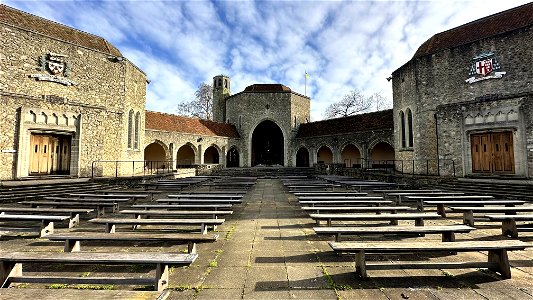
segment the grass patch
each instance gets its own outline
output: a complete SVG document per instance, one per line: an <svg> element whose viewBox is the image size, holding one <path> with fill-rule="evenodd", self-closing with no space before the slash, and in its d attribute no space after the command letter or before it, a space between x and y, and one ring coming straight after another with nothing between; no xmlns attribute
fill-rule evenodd
<svg viewBox="0 0 533 300"><path fill-rule="evenodd" d="M443 270L441 270L442 274L446 277L450 277L451 278L455 277L455 275L447 271Z"/></svg>
<svg viewBox="0 0 533 300"><path fill-rule="evenodd" d="M225 238L226 241L230 240L232 234L235 229L236 225L234 224L233 223L227 232Z"/></svg>
<svg viewBox="0 0 533 300"><path fill-rule="evenodd" d="M64 289L68 288L68 284L51 284L46 286L47 289Z"/></svg>
<svg viewBox="0 0 533 300"><path fill-rule="evenodd" d="M91 272L85 272L81 274L80 277L86 277L90 276Z"/></svg>
<svg viewBox="0 0 533 300"><path fill-rule="evenodd" d="M341 298L340 294L337 292L340 290L346 290L348 286L344 285L337 285L333 279L324 265L321 265L323 275L324 275L329 286L332 290L334 290L337 300L340 300Z"/></svg>
<svg viewBox="0 0 533 300"><path fill-rule="evenodd" d="M78 285L77 284L76 289L81 290L113 290L115 286L111 285Z"/></svg>

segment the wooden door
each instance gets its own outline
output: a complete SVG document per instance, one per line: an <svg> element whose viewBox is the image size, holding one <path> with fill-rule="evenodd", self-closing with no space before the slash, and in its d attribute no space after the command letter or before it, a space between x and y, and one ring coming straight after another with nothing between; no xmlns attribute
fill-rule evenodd
<svg viewBox="0 0 533 300"><path fill-rule="evenodd" d="M471 135L472 173L514 173L514 156L513 147L512 132L508 131L509 132L485 133Z"/></svg>
<svg viewBox="0 0 533 300"><path fill-rule="evenodd" d="M70 160L71 152L70 137L65 137L61 139L60 148L59 169L59 173L64 174L69 174L70 172Z"/></svg>
<svg viewBox="0 0 533 300"><path fill-rule="evenodd" d="M39 173L39 164L40 156L41 148L40 150L41 144L41 136L31 135L30 138L30 174L33 173Z"/></svg>

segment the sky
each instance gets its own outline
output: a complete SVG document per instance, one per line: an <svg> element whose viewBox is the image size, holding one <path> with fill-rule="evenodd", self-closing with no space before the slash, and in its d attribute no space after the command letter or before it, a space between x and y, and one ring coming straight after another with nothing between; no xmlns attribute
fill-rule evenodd
<svg viewBox="0 0 533 300"><path fill-rule="evenodd" d="M399 1L319 1L309 0L291 1L186 1L126 0L110 1L38 0L32 1L0 0L3 4L103 37L117 47L125 57L143 70L151 82L147 87L147 110L177 114L176 104L194 99L194 92L203 81L211 84L214 76L222 74L230 77L232 94L243 91L246 86L257 83L282 83L298 93L311 97L311 121L320 121L327 106L342 99L349 91L356 89L368 95L379 93L384 96L392 108L392 84L385 79L395 70L410 60L420 45L435 34L483 17L530 2L515 0L473 0L453 1L449 0Z"/></svg>

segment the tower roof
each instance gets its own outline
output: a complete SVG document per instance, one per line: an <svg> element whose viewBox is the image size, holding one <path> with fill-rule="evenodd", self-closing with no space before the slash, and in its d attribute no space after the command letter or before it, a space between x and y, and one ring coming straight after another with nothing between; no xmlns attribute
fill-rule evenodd
<svg viewBox="0 0 533 300"><path fill-rule="evenodd" d="M273 93L279 92L283 92L288 93L292 92L290 88L284 85L280 84L254 84L245 88L244 92L261 92L270 93L275 92Z"/></svg>

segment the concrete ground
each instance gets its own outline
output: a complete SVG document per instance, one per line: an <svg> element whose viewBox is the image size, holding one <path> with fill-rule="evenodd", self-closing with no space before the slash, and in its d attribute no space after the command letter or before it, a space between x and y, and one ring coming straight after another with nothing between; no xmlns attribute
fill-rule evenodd
<svg viewBox="0 0 533 300"><path fill-rule="evenodd" d="M327 245L328 237L315 235L312 227L316 225L300 208L296 198L284 190L280 181L275 179L260 179L254 187L243 199L243 203L234 207L234 214L226 218L226 222L216 230L221 234L218 242L198 245L199 259L189 267L173 268L170 277L170 288L165 295L169 299L494 299L533 299L533 249L511 252L512 279L503 280L499 275L490 271L474 269L444 270L403 270L369 271L369 279L364 280L355 276L353 256L336 256ZM392 255L366 256L370 260L381 260L390 261L405 260L453 262L460 261L487 261L487 253L476 252L453 255L438 254L428 255ZM0 243L1 251L62 251L62 243L50 242L44 239L14 238L1 238ZM88 243L82 245L82 251L183 251L184 245L151 244L127 245ZM504 240L496 223L480 223L480 228L468 234L457 234L457 240ZM95 266L66 270L64 265L37 271L50 273L67 271L82 276L98 276L101 269ZM440 241L440 235L427 235L423 237L387 237L379 236L365 237L365 240ZM428 225L461 224L461 215L451 214L446 220L426 221ZM127 268L128 273L152 274L154 270L141 268ZM103 226L99 227L83 222L78 230L90 230L103 231ZM522 241L533 242L533 233L520 233ZM104 272L122 274L125 268L113 268ZM117 287L111 289L142 289L142 287ZM36 292L45 294L51 290L43 289ZM89 289L86 299L90 299L92 294ZM130 230L123 227L117 231ZM30 265L27 270L34 271ZM355 236L353 240L362 240Z"/></svg>

